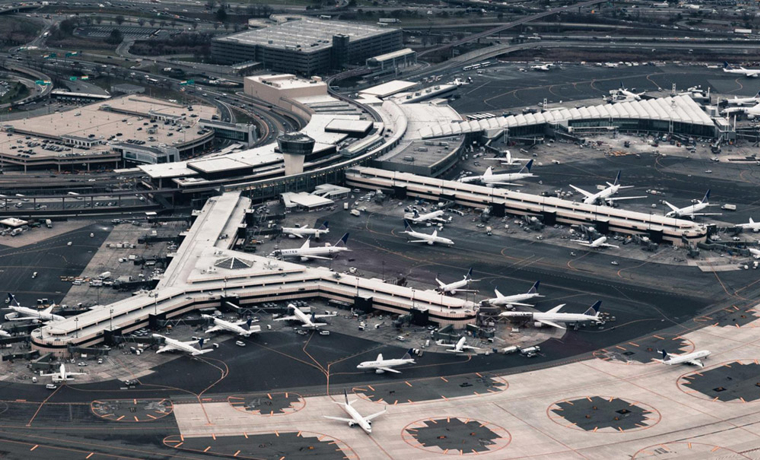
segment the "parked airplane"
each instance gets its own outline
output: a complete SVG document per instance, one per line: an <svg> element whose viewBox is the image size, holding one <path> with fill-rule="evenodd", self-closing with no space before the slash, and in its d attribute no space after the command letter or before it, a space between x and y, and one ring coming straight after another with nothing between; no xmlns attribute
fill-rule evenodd
<svg viewBox="0 0 760 460"><path fill-rule="evenodd" d="M443 218L444 212L443 210L439 210L424 214L420 215L417 210L413 210L413 218L410 220L414 223L423 223L433 221L441 223L445 223L450 222Z"/></svg>
<svg viewBox="0 0 760 460"><path fill-rule="evenodd" d="M428 234L414 231L407 220L404 220L405 228L405 232L409 237L417 239L409 240L409 242L414 243L425 243L429 245L433 245L436 243L448 245L450 247L454 245L453 241L449 239L437 236L437 230L434 230L432 234Z"/></svg>
<svg viewBox="0 0 760 460"><path fill-rule="evenodd" d="M372 361L366 361L359 364L357 368L362 370L369 369L375 370L375 373L380 374L385 372L400 373L400 371L394 369L394 367L409 364L415 364L415 360L411 358L413 349L409 349L401 359L384 359L382 354L378 354L376 360Z"/></svg>
<svg viewBox="0 0 760 460"><path fill-rule="evenodd" d="M235 333L235 334L247 337L254 333L258 333L261 331L261 327L257 325L252 325L253 319L251 319L234 322L227 321L223 319L203 314L202 318L213 320L215 326L207 330L206 333L227 331ZM242 326L247 325L247 328Z"/></svg>
<svg viewBox="0 0 760 460"><path fill-rule="evenodd" d="M463 288L467 287L471 282L480 280L472 280L472 273L474 269L470 268L465 276L461 280L446 284L436 278L436 280L439 286L436 290L441 293L456 295L457 292L477 292L476 290L464 289Z"/></svg>
<svg viewBox="0 0 760 460"><path fill-rule="evenodd" d="M364 417L351 405L358 400L350 401L348 399L347 393L344 389L345 403L335 402L337 404L342 406L351 418L347 418L330 416L322 416L325 418L345 422L351 427L357 425L363 429L366 434L371 434L372 430L371 425L372 420L385 413L386 410Z"/></svg>
<svg viewBox="0 0 760 460"><path fill-rule="evenodd" d="M696 216L702 216L723 215L720 213L701 213L700 211L710 206L709 201L710 190L708 190L703 198L703 199L692 205L682 208L678 208L666 201L662 202L672 210L666 214L666 217L673 217L680 218L687 217L692 219Z"/></svg>
<svg viewBox="0 0 760 460"><path fill-rule="evenodd" d="M282 227L282 233L287 235L292 238L301 238L301 239L305 236L314 236L317 240L321 235L329 233L328 222L326 221L318 228L308 228L308 224L300 227Z"/></svg>
<svg viewBox="0 0 760 460"><path fill-rule="evenodd" d="M722 110L721 114L725 115L729 115L733 113L744 113L748 119L753 119L760 116L760 104L750 107L732 107Z"/></svg>
<svg viewBox="0 0 760 460"><path fill-rule="evenodd" d="M540 280L535 282L531 288L526 293L507 296L502 295L497 289L494 289L496 297L483 301L494 306L504 306L510 309L514 308L514 306L533 306L523 302L531 299L544 297L538 293L538 291Z"/></svg>
<svg viewBox="0 0 760 460"><path fill-rule="evenodd" d="M274 252L281 257L299 257L303 261L307 261L311 259L329 259L329 256L337 255L339 252L352 251L345 246L349 237L349 233L346 233L334 246L327 243L321 247L310 247L310 239L307 239L300 248L290 249L283 249Z"/></svg>
<svg viewBox="0 0 760 460"><path fill-rule="evenodd" d="M760 69L745 69L744 67L740 66L737 68L734 67L727 62L724 62L723 71L725 73L741 75L751 78L756 78L760 76Z"/></svg>
<svg viewBox="0 0 760 460"><path fill-rule="evenodd" d="M736 227L741 228L747 230L751 230L754 232L760 232L760 222L756 222L750 217L748 223L737 224Z"/></svg>
<svg viewBox="0 0 760 460"><path fill-rule="evenodd" d="M749 97L745 97L739 98L741 97L736 96L732 99L726 99L726 102L730 105L735 105L739 106L744 105L757 105L760 101L760 90L755 96Z"/></svg>
<svg viewBox="0 0 760 460"><path fill-rule="evenodd" d="M565 306L565 303L553 308L547 312L519 312L513 311L503 312L498 316L512 319L526 319L534 321L544 325L550 326L561 329L566 329L566 327L558 323L581 322L588 322L599 323L599 309L602 301L598 301L582 314L572 313L560 313L559 310Z"/></svg>
<svg viewBox="0 0 760 460"><path fill-rule="evenodd" d="M541 71L543 72L550 71L553 66L552 64L542 64L540 65L533 65L529 68L535 71Z"/></svg>
<svg viewBox="0 0 760 460"><path fill-rule="evenodd" d="M314 321L319 318L324 318L337 316L334 314L323 314L317 315L313 310L309 316L293 304L289 304L287 308L290 312L292 309L293 315L276 318L274 321L300 321L304 328L316 329L319 327L328 325L325 323L318 323Z"/></svg>
<svg viewBox="0 0 760 460"><path fill-rule="evenodd" d="M4 309L9 309L18 314L18 316L9 320L14 321L20 321L31 320L36 322L51 321L61 321L65 319L63 316L53 314L52 311L55 305L49 307L43 310L38 310L26 307L22 307L18 302L13 294L9 293L6 303L15 303L15 305L10 305Z"/></svg>
<svg viewBox="0 0 760 460"><path fill-rule="evenodd" d="M752 248L748 248L753 258L758 259L760 259L760 250Z"/></svg>
<svg viewBox="0 0 760 460"><path fill-rule="evenodd" d="M655 361L668 365L681 364L686 364L695 365L703 369L704 363L700 360L706 358L711 355L711 351L705 350L699 351L687 354L675 355L671 355L664 350L662 350L662 359L655 359Z"/></svg>
<svg viewBox="0 0 760 460"><path fill-rule="evenodd" d="M534 177L534 174L530 173L533 163L532 159L517 173L512 173L494 174L491 166L489 167L482 176L471 176L460 178L459 182L467 183L474 182L480 182L487 186L492 187L498 185L518 185L513 183L513 181Z"/></svg>
<svg viewBox="0 0 760 460"><path fill-rule="evenodd" d="M5 337L10 337L11 335L10 333L4 330L0 329L0 338Z"/></svg>
<svg viewBox="0 0 760 460"><path fill-rule="evenodd" d="M641 101L641 96L645 95L645 91L640 93L636 93L625 88L621 81L619 88L614 90L610 90L610 100L613 102Z"/></svg>
<svg viewBox="0 0 760 460"><path fill-rule="evenodd" d="M620 185L620 181L621 171L618 171L617 175L613 183L606 182L608 186L602 190L593 194L571 184L570 187L585 196L583 203L586 204L603 204L610 205L616 201L623 200L647 198L646 196L626 197L620 197L612 198L612 196L617 194L619 190L624 189L633 188L633 186L624 186Z"/></svg>
<svg viewBox="0 0 760 460"><path fill-rule="evenodd" d="M606 236L602 236L596 239L592 240L590 235L588 240L579 240L581 239L571 240L571 241L590 248L603 248L608 247L615 248L619 248L619 246L607 243L606 244L607 238Z"/></svg>
<svg viewBox="0 0 760 460"><path fill-rule="evenodd" d="M202 338L196 341L196 340L184 342L170 338L157 334L153 334L153 338L161 338L165 340L165 345L157 350L157 353L162 353L172 351L179 351L187 353L193 356L204 354L213 351L212 349L202 350L205 339ZM194 347L198 343L199 348Z"/></svg>
<svg viewBox="0 0 760 460"><path fill-rule="evenodd" d="M439 340L437 343L440 346L449 348L446 352L459 353L463 353L469 350L480 350L480 348L472 346L466 345L466 337L461 337L456 344L446 344Z"/></svg>
<svg viewBox="0 0 760 460"><path fill-rule="evenodd" d="M86 375L86 373L80 372L68 372L65 367L65 363L61 363L60 367L58 372L48 373L43 373L39 375L44 376L51 376L54 383L70 381L74 380L73 376Z"/></svg>
<svg viewBox="0 0 760 460"><path fill-rule="evenodd" d="M520 164L523 161L529 160L525 158L520 158L512 157L510 150L506 150L504 157L483 158L483 160L492 161L499 161L502 165L509 166Z"/></svg>

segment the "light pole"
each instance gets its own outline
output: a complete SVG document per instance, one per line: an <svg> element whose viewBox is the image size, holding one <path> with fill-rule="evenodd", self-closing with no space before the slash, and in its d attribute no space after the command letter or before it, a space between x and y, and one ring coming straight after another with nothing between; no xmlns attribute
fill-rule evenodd
<svg viewBox="0 0 760 460"><path fill-rule="evenodd" d="M110 330L113 331L113 314L114 310L112 307L110 310Z"/></svg>
<svg viewBox="0 0 760 460"><path fill-rule="evenodd" d="M75 337L78 338L78 330L79 332L78 324L79 318L77 317L75 317Z"/></svg>
<svg viewBox="0 0 760 460"><path fill-rule="evenodd" d="M154 291L154 315L157 315L157 303L158 291Z"/></svg>

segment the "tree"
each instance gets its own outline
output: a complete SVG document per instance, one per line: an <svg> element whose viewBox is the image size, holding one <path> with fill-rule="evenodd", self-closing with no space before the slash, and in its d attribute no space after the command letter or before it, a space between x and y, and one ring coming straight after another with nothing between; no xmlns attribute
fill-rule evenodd
<svg viewBox="0 0 760 460"><path fill-rule="evenodd" d="M115 17L115 22L118 24L116 25L121 25L123 24L125 20L124 16L120 15L119 15Z"/></svg>
<svg viewBox="0 0 760 460"><path fill-rule="evenodd" d="M216 15L216 19L220 22L225 22L227 18L227 13L223 6L217 10Z"/></svg>
<svg viewBox="0 0 760 460"><path fill-rule="evenodd" d="M117 29L112 29L112 30L109 36L105 40L106 43L113 44L118 44L122 42L123 38L123 36L121 32Z"/></svg>

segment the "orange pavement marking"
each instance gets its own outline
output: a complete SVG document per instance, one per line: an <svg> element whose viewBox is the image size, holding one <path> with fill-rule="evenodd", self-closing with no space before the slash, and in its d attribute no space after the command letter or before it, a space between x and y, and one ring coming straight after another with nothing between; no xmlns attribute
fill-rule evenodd
<svg viewBox="0 0 760 460"><path fill-rule="evenodd" d="M39 445L37 445L33 446L30 450L30 451L34 451L38 446Z"/></svg>
<svg viewBox="0 0 760 460"><path fill-rule="evenodd" d="M135 422L139 422L139 421L138 417L134 416L133 416L135 420Z"/></svg>
<svg viewBox="0 0 760 460"><path fill-rule="evenodd" d="M210 450L211 445L210 447L209 445L203 452L205 453L206 452L209 450Z"/></svg>

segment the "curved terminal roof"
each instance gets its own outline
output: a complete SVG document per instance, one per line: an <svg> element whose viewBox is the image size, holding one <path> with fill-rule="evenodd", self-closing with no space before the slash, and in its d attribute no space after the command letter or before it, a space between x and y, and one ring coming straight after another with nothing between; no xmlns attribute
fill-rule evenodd
<svg viewBox="0 0 760 460"><path fill-rule="evenodd" d="M447 124L443 123L435 124L423 129L420 133L423 138L433 138L478 132L493 129L513 128L548 123L561 123L573 120L610 120L643 119L694 124L708 126L714 126L714 122L691 97L684 95L680 96L600 105L588 107L552 110L540 113L500 117L494 117Z"/></svg>

